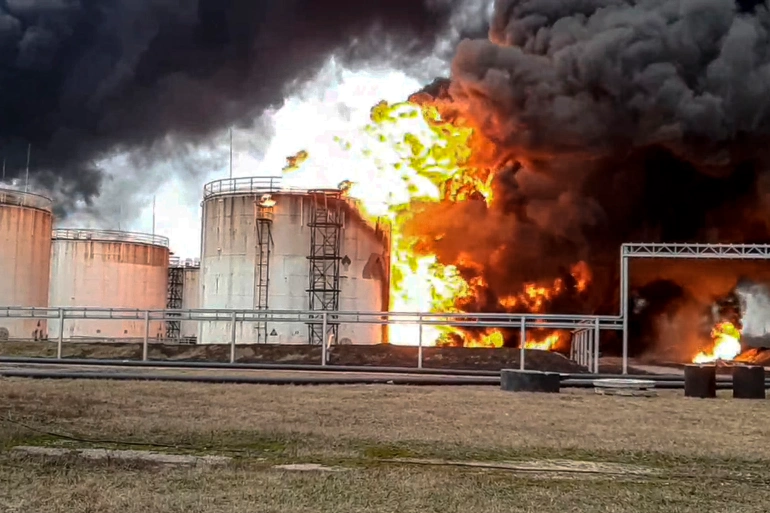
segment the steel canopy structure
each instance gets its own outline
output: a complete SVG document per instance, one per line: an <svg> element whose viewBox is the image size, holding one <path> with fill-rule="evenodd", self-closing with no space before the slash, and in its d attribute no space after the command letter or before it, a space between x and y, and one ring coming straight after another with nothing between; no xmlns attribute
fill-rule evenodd
<svg viewBox="0 0 770 513"><path fill-rule="evenodd" d="M623 340L622 345L623 354L622 363L622 374L628 374L628 306L630 284L629 275L629 262L631 258L664 259L728 260L770 260L770 244L705 244L695 243L691 244L681 243L625 243L621 245L620 260L621 271L620 304L620 317L622 321Z"/></svg>

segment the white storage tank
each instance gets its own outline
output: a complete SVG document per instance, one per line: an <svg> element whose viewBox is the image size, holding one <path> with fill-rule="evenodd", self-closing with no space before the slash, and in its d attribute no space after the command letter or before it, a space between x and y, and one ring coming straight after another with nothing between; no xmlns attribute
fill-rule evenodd
<svg viewBox="0 0 770 513"><path fill-rule="evenodd" d="M0 281L0 307L48 307L49 274L51 253L52 201L48 198L34 194L0 188L0 267L2 274ZM36 320L13 319L0 317L0 340L11 339L44 339L47 333L46 321Z"/></svg>
<svg viewBox="0 0 770 513"><path fill-rule="evenodd" d="M51 251L51 279L49 301L50 307L79 307L151 310L165 310L166 304L169 257L169 240L163 236L116 231L66 229L55 229L53 233ZM145 332L144 320L105 320L67 319L64 324L64 338L101 339L143 339ZM160 338L164 335L165 323L158 321L150 323L150 338ZM59 337L59 320L49 322L49 338Z"/></svg>
<svg viewBox="0 0 770 513"><path fill-rule="evenodd" d="M168 292L167 309L191 310L200 308L200 259L180 259L176 257L171 257L169 265L168 274L169 278L168 285ZM196 342L199 334L199 325L198 321L180 320L167 322L165 338L189 342Z"/></svg>
<svg viewBox="0 0 770 513"><path fill-rule="evenodd" d="M204 187L201 271L201 309L220 309L319 311L385 311L388 305L389 275L388 232L376 223L364 222L351 199L344 198L339 190L310 191L284 188L276 178L236 178L211 182ZM329 333L321 334L321 325L313 328L303 322L236 323L236 343L319 344L321 339L346 344L376 344L385 341L385 327L373 324L357 324L329 325ZM232 337L231 322L201 322L200 343L229 343Z"/></svg>

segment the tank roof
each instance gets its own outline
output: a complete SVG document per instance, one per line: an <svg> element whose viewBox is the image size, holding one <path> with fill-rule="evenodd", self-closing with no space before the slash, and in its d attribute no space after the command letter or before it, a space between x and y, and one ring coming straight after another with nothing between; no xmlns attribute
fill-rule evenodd
<svg viewBox="0 0 770 513"><path fill-rule="evenodd" d="M204 200L219 196L244 195L280 194L293 194L302 195L314 193L323 193L333 195L337 195L341 193L341 189L329 188L303 188L283 186L281 177L242 177L238 178L232 178L222 179L210 182L204 185L203 196Z"/></svg>
<svg viewBox="0 0 770 513"><path fill-rule="evenodd" d="M37 194L9 189L0 188L0 205L8 205L32 208L43 210L48 212L52 212L53 202L50 198Z"/></svg>
<svg viewBox="0 0 770 513"><path fill-rule="evenodd" d="M134 232L88 229L53 229L52 236L53 240L93 241L108 242L122 242L133 243L157 246L169 248L169 241L168 237Z"/></svg>

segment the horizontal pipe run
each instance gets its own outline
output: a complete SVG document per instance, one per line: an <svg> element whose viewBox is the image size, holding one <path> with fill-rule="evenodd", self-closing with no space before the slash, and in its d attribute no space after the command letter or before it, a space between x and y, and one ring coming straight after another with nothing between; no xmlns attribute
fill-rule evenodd
<svg viewBox="0 0 770 513"><path fill-rule="evenodd" d="M404 374L446 375L457 376L499 376L499 371L474 369L455 369L377 366L329 365L323 366L316 364L247 363L235 363L196 361L134 360L67 358L60 360L41 357L0 357L0 364L25 364L59 366L101 366L135 368L234 370L264 370L287 371L328 372ZM560 373L563 379L577 378L594 380L617 378L618 374ZM628 379L652 379L664 381L676 381L684 379L682 375L644 375L624 375ZM718 376L717 380L730 380L730 376Z"/></svg>
<svg viewBox="0 0 770 513"><path fill-rule="evenodd" d="M0 377L13 378L46 379L87 379L96 380L180 382L234 384L287 385L369 385L378 384L418 386L500 386L499 378L422 377L418 376L362 377L277 377L212 376L192 376L161 374L127 373L53 372L7 370L0 370ZM594 388L593 379L562 379L561 388ZM654 381L656 389L680 390L684 388L684 381ZM716 389L724 390L733 388L731 382L719 381ZM770 389L770 380L765 380L765 387Z"/></svg>
<svg viewBox="0 0 770 513"><path fill-rule="evenodd" d="M499 371L492 370L468 369L427 368L382 366L348 365L289 364L275 363L234 363L205 361L163 360L134 360L67 358L60 360L42 357L0 357L0 364L23 364L57 366L96 366L138 368L183 369L222 370L256 370L364 373L446 375L451 376L499 376ZM593 380L618 378L619 374L599 373L560 373L562 379L576 379ZM623 379L666 381L683 381L684 377L680 374L660 375L641 374L637 375L624 375ZM731 381L731 377L726 375L717 375L717 381Z"/></svg>
<svg viewBox="0 0 770 513"><path fill-rule="evenodd" d="M50 358L26 357L0 357L0 364L26 364L56 366L97 366L139 368L226 370L261 370L284 371L327 372L405 374L445 375L458 376L487 376L496 377L500 375L498 371L472 369L465 370L453 369L401 367L325 365L250 363L203 362L197 361L173 361L151 360L145 361L133 360L97 359L66 359L58 360Z"/></svg>
<svg viewBox="0 0 770 513"><path fill-rule="evenodd" d="M182 370L249 370L346 373L353 374L402 374L468 377L500 377L500 371L473 369L454 369L403 367L389 367L358 365L314 365L271 363L240 363L150 360L145 362L140 360L120 360L76 358L57 360L52 358L20 357L0 357L0 364L17 365L36 365L54 367L80 366L130 368L148 368ZM658 383L671 382L684 382L684 376L675 374L626 374L622 379L646 380ZM606 379L618 379L618 374L560 373L563 382L577 380L588 383L592 386L595 380ZM717 382L732 383L732 376L717 376Z"/></svg>
<svg viewBox="0 0 770 513"><path fill-rule="evenodd" d="M408 376L368 377L261 377L229 376L225 375L217 376L193 376L162 374L93 372L63 372L0 370L0 377L13 378L52 379L85 379L131 381L156 381L234 384L292 385L349 385L382 384L421 386L440 386L444 385L461 386L499 386L499 378L470 377L466 378L452 377L443 378L437 377Z"/></svg>

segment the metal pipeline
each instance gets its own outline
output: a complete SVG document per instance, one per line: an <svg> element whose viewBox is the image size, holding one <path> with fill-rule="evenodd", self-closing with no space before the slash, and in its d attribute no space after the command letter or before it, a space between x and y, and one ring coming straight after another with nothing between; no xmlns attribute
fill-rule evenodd
<svg viewBox="0 0 770 513"><path fill-rule="evenodd" d="M73 366L101 366L135 368L190 369L217 370L260 370L326 372L402 374L429 375L460 376L498 377L500 371L471 369L452 369L405 367L360 366L303 364L249 363L234 363L216 362L151 360L147 361L106 359L59 359L32 357L0 357L0 364L68 365ZM562 378L600 379L617 378L619 375L602 373L598 374L580 373L561 373ZM623 375L624 379L684 380L683 375ZM730 379L729 376L718 376L718 379Z"/></svg>
<svg viewBox="0 0 770 513"><path fill-rule="evenodd" d="M459 386L499 386L499 378L464 378L453 377L445 378L416 376L412 377L399 376L385 377L263 377L229 376L224 375L216 376L194 376L163 374L135 373L87 372L59 372L15 370L0 370L0 377L14 378L51 379L85 379L131 381L156 381L179 382L232 384L291 385L348 385L381 384L420 386L440 386L444 385Z"/></svg>
<svg viewBox="0 0 770 513"><path fill-rule="evenodd" d="M65 371L61 372L17 370L0 370L0 377L43 379L85 379L131 381L157 381L232 384L291 385L368 385L381 384L419 386L500 386L500 379L493 377L426 377L422 376L354 377L349 376L341 377L254 377L221 375L217 376L195 376L141 373L81 372ZM594 388L594 379L582 377L583 378L562 378L561 388ZM652 378L656 389L684 389L684 381ZM720 380L717 384L717 389L731 389L732 381ZM770 389L770 380L765 380L765 387Z"/></svg>

